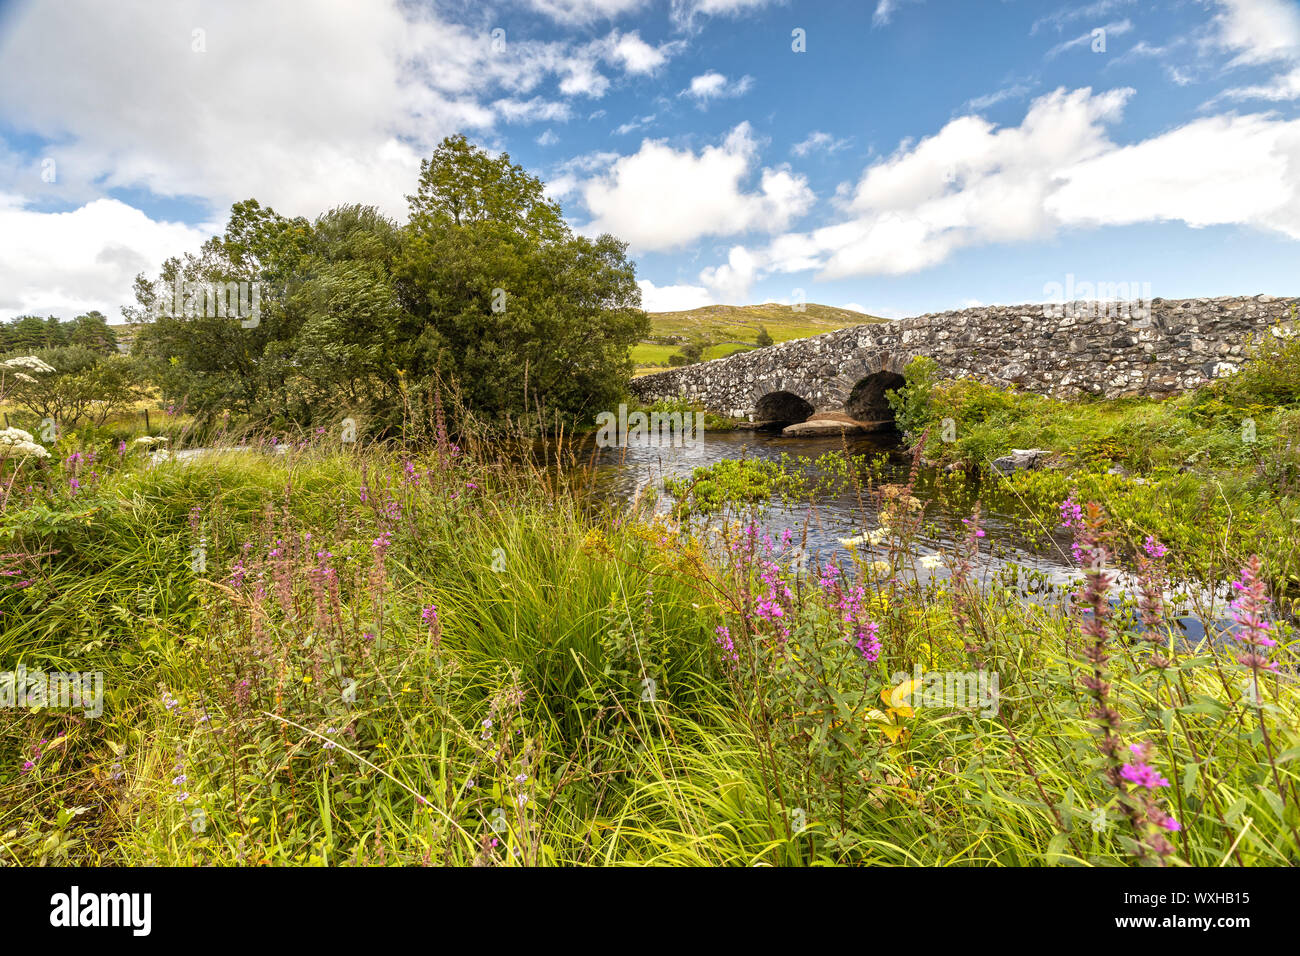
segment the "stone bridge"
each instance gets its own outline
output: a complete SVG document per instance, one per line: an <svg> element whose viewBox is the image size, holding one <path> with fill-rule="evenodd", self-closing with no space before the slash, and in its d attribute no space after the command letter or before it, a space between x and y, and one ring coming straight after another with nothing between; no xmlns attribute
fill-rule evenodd
<svg viewBox="0 0 1300 956"><path fill-rule="evenodd" d="M1059 397L1163 395L1184 391L1233 370L1244 360L1251 336L1292 333L1298 325L1294 311L1300 299L1263 296L1177 300L1155 299L1145 304L1075 302L1065 304L979 307L853 327L633 379L630 390L643 401L684 397L718 413L770 424L803 422L813 416L871 422L893 421L884 392L901 385L903 368L915 355L934 358L946 378L975 377L991 383Z"/></svg>

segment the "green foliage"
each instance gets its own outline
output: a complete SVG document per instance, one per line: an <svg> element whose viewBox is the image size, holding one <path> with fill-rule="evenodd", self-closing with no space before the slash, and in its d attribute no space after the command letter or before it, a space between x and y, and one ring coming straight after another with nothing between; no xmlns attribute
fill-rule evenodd
<svg viewBox="0 0 1300 956"><path fill-rule="evenodd" d="M19 377L11 375L8 398L27 410L38 419L51 418L66 427L74 427L84 421L97 426L103 425L108 419L133 405L144 393L137 364L128 357L116 354L104 355L85 346L75 345L39 351L36 356L53 368L54 372L31 372Z"/></svg>
<svg viewBox="0 0 1300 956"><path fill-rule="evenodd" d="M799 477L780 463L768 459L723 459L711 465L695 468L689 478L665 479L664 488L679 500L674 512L680 515L695 514L713 514L728 508L764 504L775 494L788 494L799 485Z"/></svg>
<svg viewBox="0 0 1300 956"><path fill-rule="evenodd" d="M868 554L854 554L838 592L792 564L794 556L741 533L715 549L669 522L594 509L505 462L423 450L410 460L372 447L346 451L317 443L277 456L229 451L183 465L102 461L99 480L73 495L59 463L0 513L0 553L31 585L0 588L0 654L33 670L104 671L104 715L89 720L60 709L0 710L0 849L6 864L199 865L1120 865L1137 863L1140 839L1099 755L1078 620L1058 607L1026 605L1002 584L977 593L935 582L921 586L890 540L888 581ZM1242 694L1251 674L1221 642L1177 642L1165 621L1152 635L1116 614L1105 683L1121 745L1149 744L1149 763L1171 784L1152 796L1180 822L1169 862L1205 866L1286 865L1298 858L1296 780L1300 696L1285 667ZM1000 675L996 708L894 695L918 664L927 673ZM879 659L862 658L845 607L855 606L878 627ZM1025 493L1060 494L1055 472L1023 476ZM1278 660L1291 661L1297 637L1278 621ZM730 485L757 488L761 472L745 466ZM1094 491L1113 496L1119 476L1099 476ZM1117 526L1122 564L1134 532ZM193 563L202 540L207 566Z"/></svg>
<svg viewBox="0 0 1300 956"><path fill-rule="evenodd" d="M157 283L136 279L137 307L127 317L144 323L133 346L170 403L182 404L204 424L228 410L274 425L325 425L351 413L373 434L397 428L405 415L434 419L429 396L453 386L471 412L490 422L525 417L542 405L546 415L577 422L615 405L631 372L626 349L647 331L633 268L621 243L607 235L594 240L572 234L539 182L504 156L493 158L461 137L450 137L423 164L408 226L401 228L370 207L341 206L311 221L285 218L251 200L234 205L225 233L208 241L199 254L165 262ZM225 316L174 314L167 301L176 282L258 282L261 316L250 326Z"/></svg>
<svg viewBox="0 0 1300 956"><path fill-rule="evenodd" d="M932 422L931 405L931 394L939 377L939 366L935 360L922 356L916 356L908 362L904 369L905 384L900 388L888 391L886 397L895 414L896 426L907 435L915 438Z"/></svg>

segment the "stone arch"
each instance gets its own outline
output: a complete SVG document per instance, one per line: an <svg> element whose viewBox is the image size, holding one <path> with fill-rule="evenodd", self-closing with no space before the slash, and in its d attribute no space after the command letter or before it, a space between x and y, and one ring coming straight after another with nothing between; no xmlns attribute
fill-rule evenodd
<svg viewBox="0 0 1300 956"><path fill-rule="evenodd" d="M866 422L893 422L895 415L885 395L889 390L900 388L905 382L903 374L887 369L880 369L864 376L855 383L845 402L845 413L855 420Z"/></svg>
<svg viewBox="0 0 1300 956"><path fill-rule="evenodd" d="M768 392L759 397L754 404L753 420L757 423L762 423L781 427L806 421L815 411L815 405L791 391L777 390Z"/></svg>

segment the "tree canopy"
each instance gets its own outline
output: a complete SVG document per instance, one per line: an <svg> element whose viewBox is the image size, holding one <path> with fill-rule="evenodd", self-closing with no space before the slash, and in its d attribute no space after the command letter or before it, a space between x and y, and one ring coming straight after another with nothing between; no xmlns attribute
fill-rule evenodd
<svg viewBox="0 0 1300 956"><path fill-rule="evenodd" d="M488 421L523 417L539 407L568 421L587 421L619 399L632 370L627 350L649 327L625 244L607 235L592 239L574 233L539 181L503 154L494 158L459 135L445 139L422 165L407 224L400 226L371 207L345 204L311 220L286 218L250 199L234 205L224 233L207 241L198 253L165 261L157 279L136 278L137 307L128 316L145 324L134 344L170 400L207 419L228 408L263 420L312 425L350 415L364 416L374 431L394 428L407 411L425 412L432 392L454 386L469 409ZM178 308L177 288L257 282L260 313L255 317L208 314L203 308Z"/></svg>

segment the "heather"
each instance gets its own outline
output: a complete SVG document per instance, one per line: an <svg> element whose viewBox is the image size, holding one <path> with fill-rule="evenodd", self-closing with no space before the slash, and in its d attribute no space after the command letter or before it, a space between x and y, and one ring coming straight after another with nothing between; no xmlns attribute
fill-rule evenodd
<svg viewBox="0 0 1300 956"><path fill-rule="evenodd" d="M437 434L402 444L346 445L311 431L195 459L150 461L148 447L65 438L53 463L5 463L0 652L29 670L104 672L104 714L92 719L73 709L0 709L0 852L7 863L238 865L525 864L1278 865L1300 858L1295 758L1300 752L1294 635L1266 583L1278 551L1237 561L1225 600L1205 613L1208 639L1186 641L1166 602L1180 554L1174 542L1115 520L1100 501L1067 493L1053 506L1053 529L1073 541L1079 598L1069 606L1031 604L987 574L989 551L977 503L946 553L918 561L912 544L927 517L912 480L881 486L862 462L842 462L864 499L863 534L835 557L803 554L801 527L764 531L756 502L721 488L708 515L605 504L584 492L581 470L509 455L499 445ZM1121 594L1118 570L1140 582Z"/></svg>

